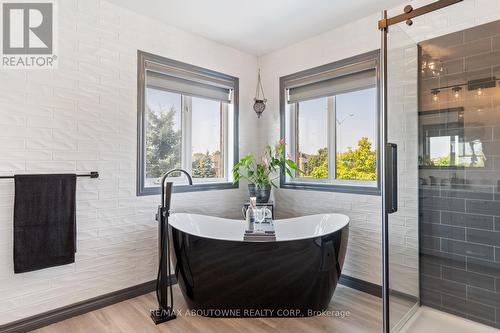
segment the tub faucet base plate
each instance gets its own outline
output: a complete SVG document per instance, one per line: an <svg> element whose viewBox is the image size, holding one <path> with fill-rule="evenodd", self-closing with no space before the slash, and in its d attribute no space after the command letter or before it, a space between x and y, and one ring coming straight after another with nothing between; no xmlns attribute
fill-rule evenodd
<svg viewBox="0 0 500 333"><path fill-rule="evenodd" d="M170 307L166 308L168 309L164 309L152 310L150 314L152 319L156 325L175 319L176 319L175 311Z"/></svg>

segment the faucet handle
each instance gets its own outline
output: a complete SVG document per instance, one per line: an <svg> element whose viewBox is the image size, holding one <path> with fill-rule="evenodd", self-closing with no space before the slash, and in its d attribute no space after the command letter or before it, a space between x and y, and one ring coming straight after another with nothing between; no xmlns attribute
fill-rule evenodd
<svg viewBox="0 0 500 333"><path fill-rule="evenodd" d="M161 205L159 205L158 208L157 213L155 215L155 220L158 222L160 222L160 220L162 209Z"/></svg>
<svg viewBox="0 0 500 333"><path fill-rule="evenodd" d="M157 212L155 215L155 220L159 222L161 221L160 218L161 217L165 218L170 215L170 211L168 208L160 206L159 204Z"/></svg>

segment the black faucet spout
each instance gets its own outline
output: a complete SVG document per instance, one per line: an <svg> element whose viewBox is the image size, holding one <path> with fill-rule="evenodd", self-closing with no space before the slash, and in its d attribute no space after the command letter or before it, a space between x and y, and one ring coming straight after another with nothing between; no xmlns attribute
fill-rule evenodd
<svg viewBox="0 0 500 333"><path fill-rule="evenodd" d="M193 185L192 177L187 171L183 169L177 168L178 169L173 169L166 172L161 181L161 185L162 191L161 201L162 209L168 214L171 206L171 202L173 187L173 182L166 182L169 176L174 173L179 172L185 174L188 180L189 185Z"/></svg>
<svg viewBox="0 0 500 333"><path fill-rule="evenodd" d="M173 173L178 172L184 173L188 179L189 185L193 185L192 177L191 176L187 171L183 169L177 168L178 169L173 169L166 172L162 178L161 183L163 187L165 184L166 179Z"/></svg>

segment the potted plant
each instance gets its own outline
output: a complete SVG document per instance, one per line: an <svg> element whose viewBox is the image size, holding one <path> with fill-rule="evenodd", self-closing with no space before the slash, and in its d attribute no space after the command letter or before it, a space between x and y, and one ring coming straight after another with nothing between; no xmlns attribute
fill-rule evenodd
<svg viewBox="0 0 500 333"><path fill-rule="evenodd" d="M289 156L285 157L285 140L282 139L273 147L266 145L260 161L256 162L253 154L248 154L242 158L233 168L233 178L234 184L241 179L245 179L249 182L248 186L250 197L256 197L258 203L267 203L270 196L272 186L277 188L275 181L279 176L279 170L283 170L291 177L293 177L292 171L301 172L293 160Z"/></svg>

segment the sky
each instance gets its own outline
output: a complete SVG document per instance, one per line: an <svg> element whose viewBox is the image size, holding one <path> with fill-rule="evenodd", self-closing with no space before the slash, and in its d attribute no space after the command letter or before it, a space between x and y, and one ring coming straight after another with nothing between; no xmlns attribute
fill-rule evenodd
<svg viewBox="0 0 500 333"><path fill-rule="evenodd" d="M205 153L208 149L211 152L220 151L220 102L206 99L193 97L192 100L192 126L193 130L192 145L192 151Z"/></svg>
<svg viewBox="0 0 500 333"><path fill-rule="evenodd" d="M208 150L212 152L220 150L220 106L219 102L211 100L196 97L192 97L192 126L193 130L192 141L192 149L193 153L199 152L204 153ZM147 89L147 102L149 107L159 113L162 109L168 112L172 105L177 112L174 118L175 123L174 128L177 130L181 128L181 98L179 94L152 89Z"/></svg>
<svg viewBox="0 0 500 333"><path fill-rule="evenodd" d="M337 95L336 99L337 129L337 151L344 152L350 147L356 147L359 139L364 136L368 137L371 142L376 146L376 141L378 122L376 110L377 106L377 101L376 88ZM312 154L316 153L319 149L327 146L327 97L306 101L300 103L299 120L299 134L300 150L305 153Z"/></svg>

